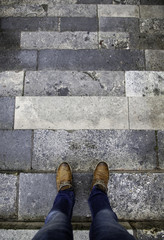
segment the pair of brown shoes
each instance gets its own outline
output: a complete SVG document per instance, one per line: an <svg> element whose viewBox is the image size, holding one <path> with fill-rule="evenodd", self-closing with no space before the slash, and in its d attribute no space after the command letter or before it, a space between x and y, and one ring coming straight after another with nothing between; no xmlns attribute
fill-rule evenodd
<svg viewBox="0 0 164 240"><path fill-rule="evenodd" d="M72 173L71 168L68 163L64 162L59 166L59 167L57 171L56 181L57 185L57 190L63 190L68 189L72 187ZM93 186L98 185L99 188L105 192L107 192L107 187L109 179L109 172L108 165L104 162L100 162L96 167L95 171L94 171L92 183L92 189L93 187Z"/></svg>

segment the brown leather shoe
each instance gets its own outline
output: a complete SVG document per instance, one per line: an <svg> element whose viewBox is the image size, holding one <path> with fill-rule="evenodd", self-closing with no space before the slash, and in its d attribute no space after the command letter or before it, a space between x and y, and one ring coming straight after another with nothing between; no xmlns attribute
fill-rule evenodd
<svg viewBox="0 0 164 240"><path fill-rule="evenodd" d="M109 179L109 170L108 165L104 162L99 162L97 165L93 175L92 188L96 185L98 185L99 188L105 192L107 192L108 188L107 187Z"/></svg>
<svg viewBox="0 0 164 240"><path fill-rule="evenodd" d="M57 188L58 192L59 190L63 190L68 189L72 187L72 173L71 168L68 163L64 162L62 163L61 163L57 171L56 180Z"/></svg>

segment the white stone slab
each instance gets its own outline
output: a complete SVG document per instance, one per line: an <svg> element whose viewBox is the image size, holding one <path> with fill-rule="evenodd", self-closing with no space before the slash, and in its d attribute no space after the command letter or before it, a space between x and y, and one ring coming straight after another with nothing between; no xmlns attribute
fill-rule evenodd
<svg viewBox="0 0 164 240"><path fill-rule="evenodd" d="M125 76L126 92L126 96L131 97L137 97L146 96L150 97L157 96L164 96L164 72L160 71L161 72L155 71L127 71L126 73L125 71Z"/></svg>
<svg viewBox="0 0 164 240"><path fill-rule="evenodd" d="M157 6L153 5L152 6L150 5L140 5L140 14L141 18L146 18L144 19L151 18L159 18L163 19L164 17L164 6L160 5L155 5Z"/></svg>
<svg viewBox="0 0 164 240"><path fill-rule="evenodd" d="M25 49L75 49L73 50L80 49L94 49L98 48L98 44L97 33L95 32L22 32L21 35L21 47Z"/></svg>
<svg viewBox="0 0 164 240"><path fill-rule="evenodd" d="M98 16L101 17L126 17L126 18L128 17L139 18L139 7L135 5L98 5Z"/></svg>
<svg viewBox="0 0 164 240"><path fill-rule="evenodd" d="M128 112L127 99L124 97L18 97L16 98L15 121L15 129L65 129L69 130L74 129L128 129Z"/></svg>
<svg viewBox="0 0 164 240"><path fill-rule="evenodd" d="M129 49L130 40L129 37L129 33L123 32L99 32L99 43L101 48L112 49Z"/></svg>
<svg viewBox="0 0 164 240"><path fill-rule="evenodd" d="M130 125L130 129L154 129L152 130L164 129L164 97L149 97L145 98L141 97L138 97L134 98L129 98L129 115Z"/></svg>
<svg viewBox="0 0 164 240"><path fill-rule="evenodd" d="M6 71L4 72L0 72L0 96L18 96L22 95L23 87L23 83L24 73L23 71L19 72L11 71Z"/></svg>

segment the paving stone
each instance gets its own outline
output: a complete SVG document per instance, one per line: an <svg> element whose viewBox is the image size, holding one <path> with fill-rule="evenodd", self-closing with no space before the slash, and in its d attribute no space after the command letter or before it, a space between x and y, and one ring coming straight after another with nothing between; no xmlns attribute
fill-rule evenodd
<svg viewBox="0 0 164 240"><path fill-rule="evenodd" d="M128 17L139 18L139 10L138 6L129 5L125 6L127 5L98 5L98 16L101 17L126 17L126 18Z"/></svg>
<svg viewBox="0 0 164 240"><path fill-rule="evenodd" d="M163 50L164 48L164 34L140 34L139 37L139 49L144 49Z"/></svg>
<svg viewBox="0 0 164 240"><path fill-rule="evenodd" d="M129 34L124 32L125 33L119 32L121 33L113 32L100 32L99 35L99 43L101 48L110 49L129 49L130 40L129 38Z"/></svg>
<svg viewBox="0 0 164 240"><path fill-rule="evenodd" d="M164 237L164 232L163 230L159 230L154 228L155 229L141 230L137 230L137 234L136 234L138 239L143 240L162 240Z"/></svg>
<svg viewBox="0 0 164 240"><path fill-rule="evenodd" d="M141 97L137 97L135 98L130 98L129 101L129 109L130 125L130 129L150 129L159 130L164 128L164 98L162 97L155 98L149 97L145 98Z"/></svg>
<svg viewBox="0 0 164 240"><path fill-rule="evenodd" d="M140 19L140 32L143 33L154 34L156 33L160 34L164 34L164 20L162 19Z"/></svg>
<svg viewBox="0 0 164 240"><path fill-rule="evenodd" d="M20 33L18 32L13 32L4 31L0 32L0 49L13 49L20 48Z"/></svg>
<svg viewBox="0 0 164 240"><path fill-rule="evenodd" d="M0 129L12 129L14 124L14 113L15 103L15 99L11 97L0 97Z"/></svg>
<svg viewBox="0 0 164 240"><path fill-rule="evenodd" d="M158 131L158 146L159 150L158 148L159 156L159 167L163 169L164 169L164 131Z"/></svg>
<svg viewBox="0 0 164 240"><path fill-rule="evenodd" d="M140 0L140 4L147 5L164 5L163 0Z"/></svg>
<svg viewBox="0 0 164 240"><path fill-rule="evenodd" d="M15 31L13 30L22 31L57 31L58 29L58 18L56 17L48 17L50 18L44 17L30 17L32 18L26 17L10 17L6 18L1 18L1 29L4 30L10 30Z"/></svg>
<svg viewBox="0 0 164 240"><path fill-rule="evenodd" d="M56 96L58 97L16 97L15 120L15 129L65 129L69 130L76 129L106 129L110 128L115 129L128 129L128 121L127 110L128 112L127 99L123 97L68 97L70 98Z"/></svg>
<svg viewBox="0 0 164 240"><path fill-rule="evenodd" d="M112 4L113 0L77 0L77 4Z"/></svg>
<svg viewBox="0 0 164 240"><path fill-rule="evenodd" d="M104 17L100 17L99 20L99 25L100 31L107 32L131 32L135 33L135 34L139 32L139 20L136 18L122 18L120 17L116 18Z"/></svg>
<svg viewBox="0 0 164 240"><path fill-rule="evenodd" d="M164 69L164 50L145 50L146 66L146 70L148 70L163 71Z"/></svg>
<svg viewBox="0 0 164 240"><path fill-rule="evenodd" d="M83 31L94 32L98 31L98 19L95 17L91 18L85 17L61 17L60 20L60 31Z"/></svg>
<svg viewBox="0 0 164 240"><path fill-rule="evenodd" d="M131 97L137 97L146 96L150 97L164 95L164 72L152 71L128 71L125 73L126 91L126 96Z"/></svg>
<svg viewBox="0 0 164 240"><path fill-rule="evenodd" d="M140 4L140 0L113 0L113 4L122 4L135 5L139 5Z"/></svg>
<svg viewBox="0 0 164 240"><path fill-rule="evenodd" d="M23 83L24 73L23 71L17 72L11 71L7 71L5 72L0 72L0 96L17 96L22 95L23 87Z"/></svg>
<svg viewBox="0 0 164 240"><path fill-rule="evenodd" d="M1 194L0 201L0 217L4 219L9 218L15 218L17 214L16 204L17 186L17 176L6 174L0 174L0 182L1 180L0 189Z"/></svg>
<svg viewBox="0 0 164 240"><path fill-rule="evenodd" d="M94 49L98 48L98 44L97 33L95 32L83 32L78 32L50 32L22 32L21 35L21 48L28 49L75 49L73 50L80 49Z"/></svg>
<svg viewBox="0 0 164 240"><path fill-rule="evenodd" d="M99 50L43 50L39 51L38 62L38 66L39 70L45 69L66 70L88 71L105 70L110 71L139 70L144 70L145 66L144 61L144 52L137 50L110 50L103 49Z"/></svg>
<svg viewBox="0 0 164 240"><path fill-rule="evenodd" d="M78 171L86 172L93 171L96 165L100 161L106 161L111 169L120 169L137 170L152 169L156 167L156 153L154 149L156 145L155 138L155 132L153 131L110 130L81 130L70 132L63 130L56 131L48 130L38 130L34 132L34 145L32 167L36 170L42 170L46 171L57 170L58 164L64 161L69 162L72 167L74 172L80 172Z"/></svg>
<svg viewBox="0 0 164 240"><path fill-rule="evenodd" d="M96 5L82 4L75 5L67 4L69 5L63 4L50 4L48 10L48 16L52 16L69 17L96 17Z"/></svg>
<svg viewBox="0 0 164 240"><path fill-rule="evenodd" d="M13 230L9 229L9 230L4 229L0 229L0 237L1 239L10 240L27 240L32 239L37 232L39 230L20 230L16 229L18 230Z"/></svg>
<svg viewBox="0 0 164 240"><path fill-rule="evenodd" d="M19 71L20 70L27 69L32 70L36 70L37 52L38 51L32 50L0 50L0 71L15 70Z"/></svg>
<svg viewBox="0 0 164 240"><path fill-rule="evenodd" d="M26 74L25 80L24 95L31 96L125 96L125 89L124 82L125 78L124 76L124 72L107 71L91 72L87 72L55 71L27 71Z"/></svg>
<svg viewBox="0 0 164 240"><path fill-rule="evenodd" d="M32 5L22 4L18 3L20 4L10 5L9 6L5 5L1 6L0 11L0 17L37 17L35 16L40 17L46 16L46 12L43 5L34 4Z"/></svg>
<svg viewBox="0 0 164 240"><path fill-rule="evenodd" d="M32 132L28 130L26 131L18 130L10 131L6 131L0 130L0 169L5 170L29 170L31 167L31 158L32 138Z"/></svg>
<svg viewBox="0 0 164 240"><path fill-rule="evenodd" d="M164 15L164 6L159 5L161 6L159 6L155 5L157 6L153 5L152 6L148 5L150 6L146 5L141 5L140 8L140 17L143 18L159 18L163 19Z"/></svg>

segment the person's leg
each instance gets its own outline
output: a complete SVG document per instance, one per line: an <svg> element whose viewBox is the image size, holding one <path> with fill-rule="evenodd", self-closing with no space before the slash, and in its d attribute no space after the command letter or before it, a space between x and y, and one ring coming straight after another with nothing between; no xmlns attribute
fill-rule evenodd
<svg viewBox="0 0 164 240"><path fill-rule="evenodd" d="M47 217L45 221L45 224L34 237L33 240L73 240L72 226L71 224L72 212L75 201L75 197L73 189L71 184L72 182L72 176L71 171L69 165L66 164L68 163L62 163L58 169L57 176L57 185L58 193L56 197L52 208Z"/></svg>

